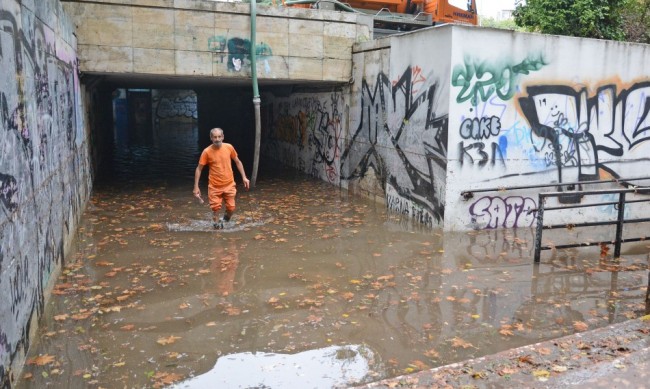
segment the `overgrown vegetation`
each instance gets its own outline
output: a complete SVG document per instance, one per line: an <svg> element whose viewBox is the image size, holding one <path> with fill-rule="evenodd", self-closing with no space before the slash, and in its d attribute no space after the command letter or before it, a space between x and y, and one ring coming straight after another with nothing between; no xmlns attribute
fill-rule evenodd
<svg viewBox="0 0 650 389"><path fill-rule="evenodd" d="M650 0L517 0L515 10L513 14L515 24L527 31L570 36L645 43L650 43L649 26Z"/></svg>
<svg viewBox="0 0 650 389"><path fill-rule="evenodd" d="M517 26L513 18L499 20L495 18L491 17L486 17L480 16L480 25L483 27L488 27L501 29L505 29L519 31L524 31L526 30L522 27Z"/></svg>
<svg viewBox="0 0 650 389"><path fill-rule="evenodd" d="M628 0L623 12L622 15L626 41L644 43L650 43L650 0Z"/></svg>
<svg viewBox="0 0 650 389"><path fill-rule="evenodd" d="M629 0L517 0L515 10L513 14L515 23L529 31L542 33L614 40L624 40L625 36L622 14L626 4Z"/></svg>

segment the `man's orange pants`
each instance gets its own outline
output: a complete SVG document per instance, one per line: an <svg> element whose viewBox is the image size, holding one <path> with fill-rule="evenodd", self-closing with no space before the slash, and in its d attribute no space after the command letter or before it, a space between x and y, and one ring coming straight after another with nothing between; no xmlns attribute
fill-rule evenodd
<svg viewBox="0 0 650 389"><path fill-rule="evenodd" d="M208 187L208 198L210 207L214 212L218 212L222 207L222 201L225 202L226 211L230 213L234 212L235 208L235 199L237 191L234 183L231 185L226 187L218 188Z"/></svg>

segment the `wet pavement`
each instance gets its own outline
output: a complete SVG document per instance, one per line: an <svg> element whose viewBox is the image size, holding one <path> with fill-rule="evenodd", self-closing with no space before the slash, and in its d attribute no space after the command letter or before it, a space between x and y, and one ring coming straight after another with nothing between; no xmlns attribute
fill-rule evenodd
<svg viewBox="0 0 650 389"><path fill-rule="evenodd" d="M616 262L605 252L587 248L545 253L541 264L532 264L532 229L451 233L419 227L367 200L350 196L333 186L287 170L262 170L256 188L248 193L240 187L237 216L223 231L212 230L209 209L191 196L196 148L179 157L176 167L160 166L142 156L159 155L154 148L132 147L115 155L131 168L121 168L118 180L98 183L80 226L74 249L56 283L38 333L34 339L18 388L68 387L216 387L224 388L349 387L414 373L625 322L643 316L648 275L647 247L638 244ZM126 174L148 166L148 175ZM179 174L166 175L175 168Z"/></svg>
<svg viewBox="0 0 650 389"><path fill-rule="evenodd" d="M648 387L650 360L650 316L645 316L640 319L633 320L578 334L564 337L491 355L405 376L380 381L358 388L362 389L379 388L522 388L630 388L639 389Z"/></svg>

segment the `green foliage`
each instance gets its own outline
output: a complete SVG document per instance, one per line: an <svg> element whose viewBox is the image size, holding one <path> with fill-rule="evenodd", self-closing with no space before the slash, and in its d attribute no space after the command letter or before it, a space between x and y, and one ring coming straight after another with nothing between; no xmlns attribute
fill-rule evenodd
<svg viewBox="0 0 650 389"><path fill-rule="evenodd" d="M525 0L517 0L516 8L513 16L517 25L529 31L552 34L615 40L625 40L625 35L623 27L622 11L629 0Z"/></svg>
<svg viewBox="0 0 650 389"><path fill-rule="evenodd" d="M644 43L650 43L650 0L628 0L622 12L623 23L625 34L625 41Z"/></svg>
<svg viewBox="0 0 650 389"><path fill-rule="evenodd" d="M517 26L513 18L498 20L492 17L486 17L480 16L480 25L483 27L487 27L494 28L511 30L520 31L525 31L522 27Z"/></svg>

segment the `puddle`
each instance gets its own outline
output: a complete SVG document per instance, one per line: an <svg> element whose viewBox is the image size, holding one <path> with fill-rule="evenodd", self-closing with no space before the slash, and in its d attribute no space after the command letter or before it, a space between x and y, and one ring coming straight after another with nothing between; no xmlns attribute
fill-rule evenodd
<svg viewBox="0 0 650 389"><path fill-rule="evenodd" d="M345 388L351 384L367 381L367 376L374 362L374 354L367 346L352 345L343 347L339 346L332 346L321 349L310 350L293 354L284 354L257 352L247 352L228 355L220 357L214 367L208 372L173 386L175 388L245 388Z"/></svg>
<svg viewBox="0 0 650 389"><path fill-rule="evenodd" d="M209 212L191 196L193 165L189 174L171 180L163 176L124 184L98 185L83 216L74 252L56 285L28 357L18 388L68 387L200 387L205 379L234 387L280 388L348 386L426 369L603 326L643 315L648 273L648 248L642 243L618 262L594 248L546 252L539 266L532 263L532 229L448 233L420 228L367 200L352 197L327 184L289 172L263 172L254 191L238 193L236 220L231 231L213 231Z"/></svg>

